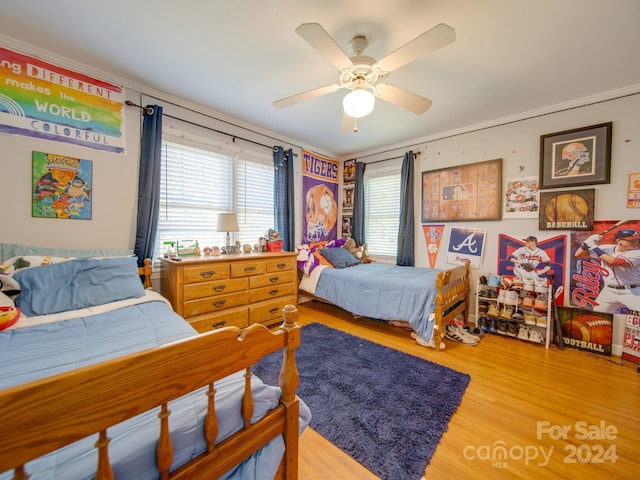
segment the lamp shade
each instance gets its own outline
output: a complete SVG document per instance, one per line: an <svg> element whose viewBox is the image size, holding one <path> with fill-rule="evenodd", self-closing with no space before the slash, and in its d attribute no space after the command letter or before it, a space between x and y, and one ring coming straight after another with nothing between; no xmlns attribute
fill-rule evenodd
<svg viewBox="0 0 640 480"><path fill-rule="evenodd" d="M371 113L374 107L375 101L375 97L373 93L365 89L357 88L346 95L343 100L343 106L345 114L352 117L357 118L363 117Z"/></svg>
<svg viewBox="0 0 640 480"><path fill-rule="evenodd" d="M217 232L235 232L239 231L238 221L236 213L221 213L217 215Z"/></svg>

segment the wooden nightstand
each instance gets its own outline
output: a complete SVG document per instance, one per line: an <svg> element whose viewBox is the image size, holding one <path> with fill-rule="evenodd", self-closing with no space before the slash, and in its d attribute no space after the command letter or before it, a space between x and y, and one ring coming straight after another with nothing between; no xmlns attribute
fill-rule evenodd
<svg viewBox="0 0 640 480"><path fill-rule="evenodd" d="M161 294L170 301L175 311L193 325L200 333L225 326L245 327L253 323L261 323L268 326L279 325L282 321L282 308L287 304L297 305L296 253L291 252L275 252L269 253L235 254L216 257L185 257L179 261L161 258Z"/></svg>

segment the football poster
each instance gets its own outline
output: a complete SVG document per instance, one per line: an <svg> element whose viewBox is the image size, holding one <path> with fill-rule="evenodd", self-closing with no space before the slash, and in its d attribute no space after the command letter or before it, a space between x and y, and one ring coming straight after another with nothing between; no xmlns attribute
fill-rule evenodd
<svg viewBox="0 0 640 480"><path fill-rule="evenodd" d="M564 346L608 356L611 356L612 349L613 315L607 313L595 312L588 310L566 307L558 307L563 338L564 340Z"/></svg>

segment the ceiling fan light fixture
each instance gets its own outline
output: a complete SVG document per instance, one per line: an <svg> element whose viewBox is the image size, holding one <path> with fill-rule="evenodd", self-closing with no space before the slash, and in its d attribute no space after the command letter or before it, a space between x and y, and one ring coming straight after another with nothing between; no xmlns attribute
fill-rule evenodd
<svg viewBox="0 0 640 480"><path fill-rule="evenodd" d="M364 117L372 112L375 104L375 96L371 91L361 88L357 88L346 95L343 100L343 106L345 114L351 117L358 118Z"/></svg>

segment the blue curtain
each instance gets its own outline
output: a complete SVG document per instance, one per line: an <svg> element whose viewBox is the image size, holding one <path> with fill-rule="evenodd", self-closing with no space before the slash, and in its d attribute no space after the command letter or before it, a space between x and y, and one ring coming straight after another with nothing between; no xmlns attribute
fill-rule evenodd
<svg viewBox="0 0 640 480"><path fill-rule="evenodd" d="M414 156L413 151L408 151L404 157L401 172L401 181L400 218L397 245L397 255L396 264L402 266L414 266L415 261L414 256L414 205L413 201L414 195Z"/></svg>
<svg viewBox="0 0 640 480"><path fill-rule="evenodd" d="M283 250L292 252L295 246L294 230L295 232L294 187L294 169L293 153L291 149L285 151L280 145L273 148L273 157L275 170L274 175L274 227L283 241Z"/></svg>
<svg viewBox="0 0 640 480"><path fill-rule="evenodd" d="M162 133L162 107L155 105L149 105L143 109L143 121L141 142L138 191L138 206L136 239L134 251L138 258L138 263L141 267L145 258L153 258L155 237L157 232L160 200L161 151Z"/></svg>
<svg viewBox="0 0 640 480"><path fill-rule="evenodd" d="M352 228L352 237L358 246L365 243L365 222L364 181L364 174L366 165L362 162L356 162L356 167L354 189Z"/></svg>

